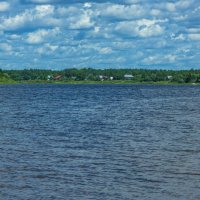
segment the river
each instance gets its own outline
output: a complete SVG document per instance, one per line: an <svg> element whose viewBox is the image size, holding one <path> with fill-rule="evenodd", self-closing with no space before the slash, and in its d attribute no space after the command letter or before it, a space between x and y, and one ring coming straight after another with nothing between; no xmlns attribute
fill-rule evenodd
<svg viewBox="0 0 200 200"><path fill-rule="evenodd" d="M67 200L117 200L163 200L190 200L200 199L200 86L118 85L36 85L0 85L0 199L7 200Z"/></svg>

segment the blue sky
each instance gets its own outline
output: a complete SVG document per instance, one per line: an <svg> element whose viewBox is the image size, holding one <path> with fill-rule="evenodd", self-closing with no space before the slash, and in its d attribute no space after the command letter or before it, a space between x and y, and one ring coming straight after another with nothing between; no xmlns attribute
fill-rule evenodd
<svg viewBox="0 0 200 200"><path fill-rule="evenodd" d="M7 69L39 68L48 69L61 69L75 67L80 68L84 67L103 68L140 68L183 69L200 69L200 0L106 0L87 1L79 0L12 0L0 1L0 68Z"/></svg>

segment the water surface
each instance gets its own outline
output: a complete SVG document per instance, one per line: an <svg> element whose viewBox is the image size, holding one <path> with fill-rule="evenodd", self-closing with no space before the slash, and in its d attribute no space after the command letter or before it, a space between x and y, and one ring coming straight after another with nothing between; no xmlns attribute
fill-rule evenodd
<svg viewBox="0 0 200 200"><path fill-rule="evenodd" d="M0 85L0 199L7 200L33 200L37 199L46 200L90 200L117 200L149 199L154 200L170 200L174 199L189 200L200 199L200 114L200 86L119 85Z"/></svg>

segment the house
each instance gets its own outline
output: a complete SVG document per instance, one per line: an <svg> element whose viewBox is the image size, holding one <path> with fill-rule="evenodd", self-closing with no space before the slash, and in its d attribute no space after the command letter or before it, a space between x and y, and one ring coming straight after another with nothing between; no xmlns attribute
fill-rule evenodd
<svg viewBox="0 0 200 200"><path fill-rule="evenodd" d="M131 74L125 74L124 77L126 79L131 79L135 77Z"/></svg>
<svg viewBox="0 0 200 200"><path fill-rule="evenodd" d="M62 75L58 75L54 77L54 80L60 80L62 77Z"/></svg>
<svg viewBox="0 0 200 200"><path fill-rule="evenodd" d="M99 75L99 79L101 80L105 80L109 78L108 77L103 75Z"/></svg>
<svg viewBox="0 0 200 200"><path fill-rule="evenodd" d="M103 79L105 77L103 75L99 75L99 79Z"/></svg>
<svg viewBox="0 0 200 200"><path fill-rule="evenodd" d="M52 76L50 75L48 75L47 78L48 82L50 80L52 80Z"/></svg>
<svg viewBox="0 0 200 200"><path fill-rule="evenodd" d="M173 77L174 76L168 75L167 78L169 80L171 80Z"/></svg>

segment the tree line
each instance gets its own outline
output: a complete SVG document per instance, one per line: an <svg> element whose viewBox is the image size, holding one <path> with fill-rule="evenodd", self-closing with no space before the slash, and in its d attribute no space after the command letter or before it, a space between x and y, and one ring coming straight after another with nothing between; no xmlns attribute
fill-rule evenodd
<svg viewBox="0 0 200 200"><path fill-rule="evenodd" d="M83 68L81 69L71 68L69 69L65 69L61 71L48 70L36 69L12 70L4 70L0 69L0 79L7 77L8 78L15 81L38 81L36 80L45 81L53 81L57 80L62 81L68 81L72 80L77 81L94 81L113 80L111 81L120 80L124 80L129 79L129 81L136 82L159 82L164 81L178 83L200 83L200 70L196 70L192 69L188 70L181 70L177 71L173 70L160 70L138 69L103 69ZM131 75L128 79L125 75Z"/></svg>

